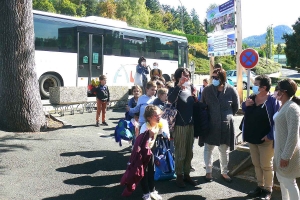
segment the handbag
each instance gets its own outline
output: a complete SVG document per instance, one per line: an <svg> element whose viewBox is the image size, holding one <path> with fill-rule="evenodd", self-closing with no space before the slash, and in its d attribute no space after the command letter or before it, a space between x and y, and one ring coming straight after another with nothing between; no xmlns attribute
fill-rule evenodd
<svg viewBox="0 0 300 200"><path fill-rule="evenodd" d="M161 117L166 120L167 120L169 127L170 132L173 132L174 130L176 120L177 112L178 112L176 108L176 104L175 107L170 104L166 104L164 110L164 111Z"/></svg>
<svg viewBox="0 0 300 200"><path fill-rule="evenodd" d="M143 86L143 79L142 74L141 74L137 72L135 73L134 82L135 85Z"/></svg>

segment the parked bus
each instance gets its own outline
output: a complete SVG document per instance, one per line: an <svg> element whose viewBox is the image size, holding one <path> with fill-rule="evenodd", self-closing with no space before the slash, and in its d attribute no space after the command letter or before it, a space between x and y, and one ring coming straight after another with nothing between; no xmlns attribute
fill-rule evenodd
<svg viewBox="0 0 300 200"><path fill-rule="evenodd" d="M187 54L188 48L187 39L184 37L131 27L127 26L126 22L98 17L93 16L89 17L79 18L50 13L39 11L33 11L34 19L36 69L39 80L40 93L43 98L49 98L49 87L62 86L87 86L92 79L96 79L102 74L108 75L107 84L113 86L121 86L128 85L128 87L133 86L136 65L139 57L144 56L147 60L147 65L152 65L153 62L157 62L165 77L169 79L171 74L179 67L184 67L187 63Z"/></svg>

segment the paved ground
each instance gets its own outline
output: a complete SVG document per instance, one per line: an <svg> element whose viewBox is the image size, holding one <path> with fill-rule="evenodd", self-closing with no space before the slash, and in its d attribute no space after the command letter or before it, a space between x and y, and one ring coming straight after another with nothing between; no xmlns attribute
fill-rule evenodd
<svg viewBox="0 0 300 200"><path fill-rule="evenodd" d="M300 73L297 72L297 70L294 70L283 68L281 70L281 77L296 78L300 78Z"/></svg>
<svg viewBox="0 0 300 200"><path fill-rule="evenodd" d="M62 119L73 125L73 127L53 131L44 133L30 133L20 134L4 132L0 132L0 200L20 200L27 199L34 200L38 199L49 200L61 200L65 199L76 200L104 200L141 199L142 193L139 186L130 198L123 198L120 196L124 187L118 184L126 167L126 163L130 155L130 145L124 142L122 148L114 141L112 136L114 128L119 118L123 117L125 111L121 110L110 110L108 113L108 119L109 127L94 127L95 113L89 113L70 115L66 114ZM198 169L191 174L200 184L196 187L189 186L184 189L177 188L174 180L156 182L156 188L162 195L164 199L182 200L221 199L246 199L246 192L252 189L256 186L255 182L248 181L243 179L234 177L234 181L230 184L223 181L220 174L217 149L214 150L214 182L210 183L205 183L203 177L205 174L203 159L203 148L200 148L195 140L193 165ZM249 154L234 151L230 153L230 170ZM274 200L280 200L280 194L277 189L272 196ZM237 116L235 122L238 126L242 116Z"/></svg>

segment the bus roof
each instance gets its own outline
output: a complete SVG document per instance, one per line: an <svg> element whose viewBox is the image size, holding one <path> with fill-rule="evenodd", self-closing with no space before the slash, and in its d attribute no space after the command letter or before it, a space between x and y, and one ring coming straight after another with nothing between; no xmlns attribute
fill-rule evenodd
<svg viewBox="0 0 300 200"><path fill-rule="evenodd" d="M163 33L161 32L148 30L146 29L136 28L128 26L126 22L123 21L110 19L96 16L82 17L83 18L69 16L58 14L41 11L33 10L33 14L34 14L51 17L55 18L68 20L80 22L84 22L86 23L100 25L108 27L118 28L133 31L137 31L142 33L146 33L153 34L161 36L170 37L178 39L187 41L186 37Z"/></svg>

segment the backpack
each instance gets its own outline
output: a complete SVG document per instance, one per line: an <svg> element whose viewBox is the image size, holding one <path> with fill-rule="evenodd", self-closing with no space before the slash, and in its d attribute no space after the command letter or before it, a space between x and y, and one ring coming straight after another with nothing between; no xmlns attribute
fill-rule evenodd
<svg viewBox="0 0 300 200"><path fill-rule="evenodd" d="M134 125L129 121L122 119L120 119L115 129L114 135L116 143L117 142L119 142L119 145L122 146L121 140L131 141L133 138L133 137L135 130Z"/></svg>

